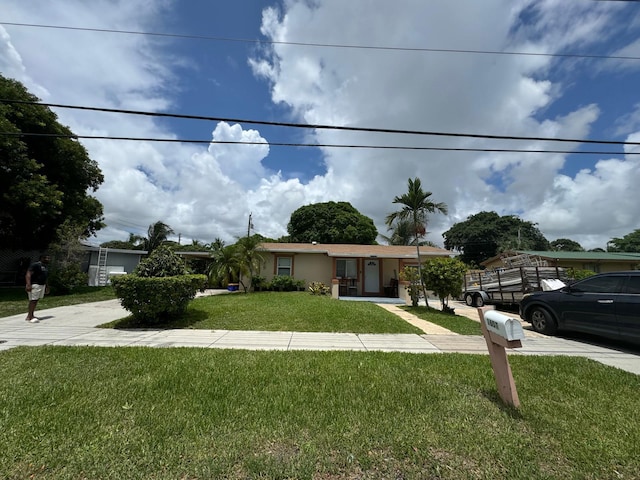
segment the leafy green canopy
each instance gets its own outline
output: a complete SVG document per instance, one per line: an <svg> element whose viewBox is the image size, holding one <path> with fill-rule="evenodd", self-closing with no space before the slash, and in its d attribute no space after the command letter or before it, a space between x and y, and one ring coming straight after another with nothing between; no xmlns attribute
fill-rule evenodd
<svg viewBox="0 0 640 480"><path fill-rule="evenodd" d="M289 223L287 227L290 242L296 242L309 243L315 241L320 243L335 244L374 244L378 233L372 219L363 215L348 202L328 202L308 205L301 207L292 213Z"/></svg>
<svg viewBox="0 0 640 480"><path fill-rule="evenodd" d="M425 262L422 268L423 279L426 286L433 291L440 298L443 311L445 311L448 304L448 300L449 296L456 298L461 294L465 274L467 270L467 266L459 260L455 258L442 257L444 258L435 258Z"/></svg>
<svg viewBox="0 0 640 480"><path fill-rule="evenodd" d="M137 276L144 277L162 277L183 275L187 273L185 262L166 245L161 245L154 250L150 255L139 263L134 272Z"/></svg>
<svg viewBox="0 0 640 480"><path fill-rule="evenodd" d="M44 249L55 239L56 230L65 220L83 227L83 235L88 236L104 226L102 222L102 206L98 200L86 192L96 190L103 181L103 176L96 162L90 159L86 150L80 143L70 138L58 138L54 135L73 135L69 129L58 122L55 114L44 106L29 104L0 103L0 131L6 133L0 137L0 248ZM0 99L38 102L38 98L29 93L22 83L0 76ZM27 133L40 135L22 136Z"/></svg>
<svg viewBox="0 0 640 480"><path fill-rule="evenodd" d="M621 238L613 238L609 243L608 241L607 250L609 252L640 252L640 229L637 229L632 232L628 234Z"/></svg>
<svg viewBox="0 0 640 480"><path fill-rule="evenodd" d="M561 238L550 242L550 247L553 251L557 251L576 252L584 251L584 248L577 242L573 240L565 238Z"/></svg>
<svg viewBox="0 0 640 480"><path fill-rule="evenodd" d="M391 229L398 228L404 223L409 223L405 226L414 230L413 240L416 247L416 258L420 258L419 250L420 240L426 233L426 229L428 221L428 214L439 212L444 214L448 214L448 206L444 203L435 203L430 198L433 193L423 190L420 178L416 177L415 179L408 178L407 188L407 192L399 196L394 197L393 203L401 206L401 209L386 216L386 223ZM424 283L420 264L418 264L418 273L426 304L428 305L428 300L426 288Z"/></svg>
<svg viewBox="0 0 640 480"><path fill-rule="evenodd" d="M447 231L443 233L445 248L458 250L462 253L459 259L469 265L478 266L482 262L504 251L511 250L550 250L550 244L534 223L522 220L516 216L500 216L495 212L483 212L469 216L466 221L456 223Z"/></svg>

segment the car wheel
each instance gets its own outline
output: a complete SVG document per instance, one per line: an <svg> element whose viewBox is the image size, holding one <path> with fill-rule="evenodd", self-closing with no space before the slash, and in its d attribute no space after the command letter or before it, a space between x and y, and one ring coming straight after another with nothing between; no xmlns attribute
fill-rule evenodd
<svg viewBox="0 0 640 480"><path fill-rule="evenodd" d="M464 298L466 305L471 307L474 306L474 302L473 295L471 294L466 294Z"/></svg>
<svg viewBox="0 0 640 480"><path fill-rule="evenodd" d="M541 333L548 335L553 335L557 330L557 325L555 321L547 310L541 307L534 307L531 312L529 316L529 320L533 328L536 332Z"/></svg>
<svg viewBox="0 0 640 480"><path fill-rule="evenodd" d="M475 297L475 302L474 302L476 307L482 307L486 304L485 303L481 295L479 294L478 293Z"/></svg>

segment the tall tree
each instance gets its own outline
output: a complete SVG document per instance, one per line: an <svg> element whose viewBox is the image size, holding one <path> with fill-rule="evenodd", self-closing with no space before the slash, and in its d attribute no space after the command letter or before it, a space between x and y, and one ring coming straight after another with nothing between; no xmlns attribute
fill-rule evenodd
<svg viewBox="0 0 640 480"><path fill-rule="evenodd" d="M449 213L446 203L435 203L430 199L432 192L424 191L421 184L421 180L417 177L414 179L408 178L408 191L400 196L395 196L392 203L402 205L401 209L386 216L386 224L391 227L395 222L409 221L413 227L416 234L414 234L418 263L418 271L427 307L428 303L425 284L423 279L419 248L419 239L425 235L428 221L428 214L439 212L445 214Z"/></svg>
<svg viewBox="0 0 640 480"><path fill-rule="evenodd" d="M390 236L379 235L391 245L398 245L405 246L414 245L419 240L415 235L416 231L415 227L410 220L396 220L393 225L388 227L388 232L392 232Z"/></svg>
<svg viewBox="0 0 640 480"><path fill-rule="evenodd" d="M4 100L0 105L0 131L5 132L0 138L0 248L44 249L54 240L57 228L66 220L83 228L83 236L89 236L102 227L102 204L87 192L96 191L103 180L103 176L96 162L90 159L84 147L74 139L72 131L59 123L55 114L46 107L34 103L40 101L19 82L0 76L0 98Z"/></svg>
<svg viewBox="0 0 640 480"><path fill-rule="evenodd" d="M225 242L220 238L216 237L212 243L210 245L210 249L212 253L213 254L221 250L225 246Z"/></svg>
<svg viewBox="0 0 640 480"><path fill-rule="evenodd" d="M49 251L52 257L52 264L50 268L50 273L49 284L55 294L68 293L78 286L87 286L88 275L82 271L82 263L86 255L86 250L82 242L85 231L84 226L73 225L68 219L57 229L55 241L49 245Z"/></svg>
<svg viewBox="0 0 640 480"><path fill-rule="evenodd" d="M516 216L501 216L494 212L482 212L469 216L465 221L456 223L447 231L443 233L445 248L458 250L462 253L459 259L471 266L479 266L481 262L508 250L533 250L544 251L550 248L549 243L534 223L522 220Z"/></svg>
<svg viewBox="0 0 640 480"><path fill-rule="evenodd" d="M212 250L212 260L207 270L207 274L209 278L209 282L214 285L218 284L226 287L230 283L234 283L238 282L240 273L242 267L240 258L237 252L237 245L232 245L224 246L221 248Z"/></svg>
<svg viewBox="0 0 640 480"><path fill-rule="evenodd" d="M248 284L241 283L245 292L251 289L254 275L258 273L265 262L264 258L258 248L263 238L259 235L253 235L238 239L236 246L236 253L239 259L239 267L241 275L240 280L242 283L242 276L248 277Z"/></svg>
<svg viewBox="0 0 640 480"><path fill-rule="evenodd" d="M118 249L133 250L142 250L143 248L144 237L131 233L129 233L129 237L127 241L115 240L111 240L100 244L101 247Z"/></svg>
<svg viewBox="0 0 640 480"><path fill-rule="evenodd" d="M352 244L374 244L377 236L377 230L372 219L362 214L348 202L328 202L308 205L299 208L293 212L287 227L290 242L298 242L309 243L315 241L320 243L335 244L339 243Z"/></svg>
<svg viewBox="0 0 640 480"><path fill-rule="evenodd" d="M607 252L640 252L640 229L637 229L632 232L626 235L621 238L614 238L609 241L607 245Z"/></svg>
<svg viewBox="0 0 640 480"><path fill-rule="evenodd" d="M584 248L577 242L573 240L565 238L561 238L550 242L550 248L554 251L568 251L575 252L584 251Z"/></svg>
<svg viewBox="0 0 640 480"><path fill-rule="evenodd" d="M147 236L143 241L144 249L148 251L149 254L158 247L167 241L168 236L175 233L171 227L164 223L160 221L150 225L148 229Z"/></svg>

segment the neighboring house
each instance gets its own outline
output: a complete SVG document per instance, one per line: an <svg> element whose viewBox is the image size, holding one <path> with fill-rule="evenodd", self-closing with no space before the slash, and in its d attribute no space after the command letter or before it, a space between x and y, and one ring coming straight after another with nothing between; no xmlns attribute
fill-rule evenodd
<svg viewBox="0 0 640 480"><path fill-rule="evenodd" d="M144 257L149 253L145 250L105 248L96 246L83 245L86 254L81 265L81 271L88 273L88 286L103 286L107 284L110 276L131 273ZM0 286L16 286L25 284L25 276L27 269L31 263L37 260L42 252L38 251L10 250L0 250ZM206 252L175 252L184 258L210 258L210 253Z"/></svg>
<svg viewBox="0 0 640 480"><path fill-rule="evenodd" d="M25 285L25 275L28 268L31 263L38 260L39 256L44 252L38 251L12 250L0 250L0 286L10 286Z"/></svg>
<svg viewBox="0 0 640 480"><path fill-rule="evenodd" d="M589 270L598 273L626 270L633 270L640 269L640 253L583 252L546 251L512 251L490 258L480 264L488 269L502 268L507 266L502 259L505 257L512 257L518 255L527 255L532 258L536 258L548 265L569 268L573 268L579 270Z"/></svg>
<svg viewBox="0 0 640 480"><path fill-rule="evenodd" d="M145 250L118 249L87 246L86 248L89 253L88 259L83 265L83 270L89 274L89 286L96 286L106 285L110 276L128 273L132 273L133 271L143 258L149 253ZM178 251L175 253L185 259L204 259L206 260L211 258L210 252L200 252Z"/></svg>
<svg viewBox="0 0 640 480"><path fill-rule="evenodd" d="M82 266L82 270L89 274L89 286L103 286L107 284L110 276L131 273L148 252L144 250L135 250L108 248L89 246L85 246L88 255Z"/></svg>
<svg viewBox="0 0 640 480"><path fill-rule="evenodd" d="M303 280L308 284L316 280L332 287L333 296L398 296L399 274L405 266L417 266L416 250L415 246L364 245L301 243L261 243L260 249L266 262L260 273L269 282L275 275L287 275L299 280ZM420 250L420 258L422 262L434 257L449 257L457 254L451 251L434 247L422 246Z"/></svg>

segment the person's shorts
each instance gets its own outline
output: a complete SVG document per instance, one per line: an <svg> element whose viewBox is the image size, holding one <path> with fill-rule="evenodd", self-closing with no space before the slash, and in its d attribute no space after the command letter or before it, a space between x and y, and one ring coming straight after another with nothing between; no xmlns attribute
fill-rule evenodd
<svg viewBox="0 0 640 480"><path fill-rule="evenodd" d="M30 292L27 292L30 301L39 300L45 297L45 290L46 289L45 285L33 284Z"/></svg>

